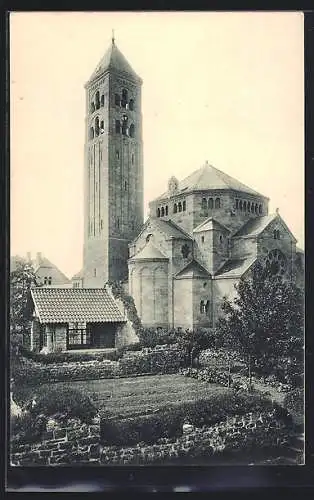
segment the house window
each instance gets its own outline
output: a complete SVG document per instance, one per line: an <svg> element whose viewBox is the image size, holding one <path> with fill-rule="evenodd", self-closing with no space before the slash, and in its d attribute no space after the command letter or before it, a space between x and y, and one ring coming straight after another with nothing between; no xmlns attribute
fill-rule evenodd
<svg viewBox="0 0 314 500"><path fill-rule="evenodd" d="M216 198L215 201L215 209L219 209L220 207L220 198Z"/></svg>
<svg viewBox="0 0 314 500"><path fill-rule="evenodd" d="M183 203L182 208L183 206L183 211L186 211L186 202L184 199Z"/></svg>
<svg viewBox="0 0 314 500"><path fill-rule="evenodd" d="M175 203L174 205L173 212L176 213L177 213L177 204Z"/></svg>
<svg viewBox="0 0 314 500"><path fill-rule="evenodd" d="M50 277L44 277L44 285L51 285L52 283L52 278Z"/></svg>
<svg viewBox="0 0 314 500"><path fill-rule="evenodd" d="M273 232L273 235L274 239L278 239L279 241L280 237L280 231L277 229L276 228Z"/></svg>
<svg viewBox="0 0 314 500"><path fill-rule="evenodd" d="M67 348L70 349L84 348L88 347L92 345L91 338L91 333L89 328L82 328L79 323L73 323L69 329L68 327L67 334Z"/></svg>

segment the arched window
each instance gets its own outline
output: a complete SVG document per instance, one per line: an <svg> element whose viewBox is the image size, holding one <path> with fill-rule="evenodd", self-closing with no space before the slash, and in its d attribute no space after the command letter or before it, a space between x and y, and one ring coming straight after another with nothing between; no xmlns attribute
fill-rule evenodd
<svg viewBox="0 0 314 500"><path fill-rule="evenodd" d="M160 208L157 208L157 217L160 217Z"/></svg>
<svg viewBox="0 0 314 500"><path fill-rule="evenodd" d="M255 207L255 212L257 215L258 211L258 205L256 202Z"/></svg>
<svg viewBox="0 0 314 500"><path fill-rule="evenodd" d="M119 150L116 150L116 159L119 159L120 158L120 154Z"/></svg>
<svg viewBox="0 0 314 500"><path fill-rule="evenodd" d="M220 207L220 198L216 198L215 201L215 209L219 209Z"/></svg>
<svg viewBox="0 0 314 500"><path fill-rule="evenodd" d="M122 120L122 133L123 135L127 135L128 129L127 123L128 121L128 117L125 115L123 115Z"/></svg>
<svg viewBox="0 0 314 500"><path fill-rule="evenodd" d="M168 206L166 206L165 209L165 214L167 217L168 213Z"/></svg>
<svg viewBox="0 0 314 500"><path fill-rule="evenodd" d="M239 203L239 208L241 212L242 210L242 200L240 200Z"/></svg>
<svg viewBox="0 0 314 500"><path fill-rule="evenodd" d="M175 203L174 205L173 212L176 213L177 213L177 204Z"/></svg>
<svg viewBox="0 0 314 500"><path fill-rule="evenodd" d="M251 213L254 213L254 204L252 201L251 206Z"/></svg>
<svg viewBox="0 0 314 500"><path fill-rule="evenodd" d="M95 109L95 105L94 102L91 102L90 107L90 113L94 113Z"/></svg>
<svg viewBox="0 0 314 500"><path fill-rule="evenodd" d="M134 101L132 98L129 102L129 108L132 112L134 109Z"/></svg>
<svg viewBox="0 0 314 500"><path fill-rule="evenodd" d="M119 134L121 133L121 125L120 120L116 120L115 123L115 132Z"/></svg>
<svg viewBox="0 0 314 500"><path fill-rule="evenodd" d="M202 235L201 238L201 242L204 243L205 239L204 235Z"/></svg>
<svg viewBox="0 0 314 500"><path fill-rule="evenodd" d="M186 211L186 202L184 199L183 204L183 211Z"/></svg>
<svg viewBox="0 0 314 500"><path fill-rule="evenodd" d="M235 208L238 209L239 207L239 201L237 198L235 201Z"/></svg>
<svg viewBox="0 0 314 500"><path fill-rule="evenodd" d="M279 241L280 237L280 231L277 229L275 229L273 233L274 237L274 239L278 239Z"/></svg>
<svg viewBox="0 0 314 500"><path fill-rule="evenodd" d="M247 205L247 211L250 212L250 203L248 200Z"/></svg>
<svg viewBox="0 0 314 500"><path fill-rule="evenodd" d="M178 204L178 211L181 212L182 212L182 204L180 201Z"/></svg>
<svg viewBox="0 0 314 500"><path fill-rule="evenodd" d="M223 237L221 234L219 237L220 244L224 243L223 242Z"/></svg>
<svg viewBox="0 0 314 500"><path fill-rule="evenodd" d="M259 214L262 214L262 206L260 203L259 208Z"/></svg>
<svg viewBox="0 0 314 500"><path fill-rule="evenodd" d="M161 216L163 217L165 215L165 211L163 206L161 209Z"/></svg>
<svg viewBox="0 0 314 500"><path fill-rule="evenodd" d="M101 134L104 133L104 123L103 119L100 123L100 132Z"/></svg>
<svg viewBox="0 0 314 500"><path fill-rule="evenodd" d="M246 211L247 207L247 204L245 200L243 203L243 211Z"/></svg>
<svg viewBox="0 0 314 500"><path fill-rule="evenodd" d="M214 203L213 198L209 198L208 203L208 207L209 209L213 209L214 205Z"/></svg>
<svg viewBox="0 0 314 500"><path fill-rule="evenodd" d="M120 98L119 94L115 94L114 101L116 106L120 106Z"/></svg>
<svg viewBox="0 0 314 500"><path fill-rule="evenodd" d="M207 200L208 199L204 198L202 200L202 210L206 210L207 208Z"/></svg>
<svg viewBox="0 0 314 500"><path fill-rule="evenodd" d="M128 93L126 89L123 89L122 92L121 106L125 109L128 101Z"/></svg>
<svg viewBox="0 0 314 500"><path fill-rule="evenodd" d="M205 306L205 311L208 316L209 313L209 307L210 303L209 300L207 300Z"/></svg>
<svg viewBox="0 0 314 500"><path fill-rule="evenodd" d="M98 136L99 134L99 117L97 116L95 120L95 135Z"/></svg>
<svg viewBox="0 0 314 500"><path fill-rule="evenodd" d="M153 235L152 234L148 234L146 238L146 243L148 243L151 239Z"/></svg>
<svg viewBox="0 0 314 500"><path fill-rule="evenodd" d="M207 311L206 310L205 308L206 308L205 304L203 300L201 300L200 305L200 313L203 314Z"/></svg>
<svg viewBox="0 0 314 500"><path fill-rule="evenodd" d="M104 107L104 95L101 95L101 107Z"/></svg>
<svg viewBox="0 0 314 500"><path fill-rule="evenodd" d="M92 127L90 127L90 139L94 139L94 128Z"/></svg>
<svg viewBox="0 0 314 500"><path fill-rule="evenodd" d="M134 138L135 132L135 127L133 123L130 125L129 132L130 137Z"/></svg>
<svg viewBox="0 0 314 500"><path fill-rule="evenodd" d="M100 107L100 96L99 91L96 92L95 101L96 109L98 110Z"/></svg>

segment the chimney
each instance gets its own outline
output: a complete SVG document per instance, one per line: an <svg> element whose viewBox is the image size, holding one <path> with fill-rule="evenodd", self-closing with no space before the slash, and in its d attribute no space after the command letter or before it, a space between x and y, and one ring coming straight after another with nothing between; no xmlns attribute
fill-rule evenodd
<svg viewBox="0 0 314 500"><path fill-rule="evenodd" d="M41 252L37 252L36 261L36 265L39 266L40 266L40 265L42 261L42 256Z"/></svg>

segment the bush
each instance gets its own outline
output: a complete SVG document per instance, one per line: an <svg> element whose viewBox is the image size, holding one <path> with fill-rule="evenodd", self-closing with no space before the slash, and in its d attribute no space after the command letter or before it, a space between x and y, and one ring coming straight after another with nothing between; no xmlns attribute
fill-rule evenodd
<svg viewBox="0 0 314 500"><path fill-rule="evenodd" d="M298 414L303 416L304 412L304 389L298 388L297 388L286 395L283 402L283 406L290 412Z"/></svg>
<svg viewBox="0 0 314 500"><path fill-rule="evenodd" d="M10 434L11 439L10 440L12 444L19 443L19 444L36 442L41 439L42 434L46 429L47 418L43 415L37 415L35 416L29 413L25 413L18 417L11 417Z"/></svg>
<svg viewBox="0 0 314 500"><path fill-rule="evenodd" d="M112 349L111 351L103 352L105 351L100 352L80 353L72 353L71 351L63 352L53 352L45 354L36 353L29 350L24 347L23 346L20 350L22 356L28 359L44 364L49 364L71 362L86 362L95 360L98 361L106 360L117 361L119 357L118 349Z"/></svg>
<svg viewBox="0 0 314 500"><path fill-rule="evenodd" d="M90 423L97 413L97 410L91 401L88 396L75 389L68 387L62 387L58 388L49 388L49 391L45 388L38 388L35 392L34 397L36 404L30 410L30 414L35 417L36 416L42 414L48 417L57 414L61 414L66 418L77 418L86 423Z"/></svg>
<svg viewBox="0 0 314 500"><path fill-rule="evenodd" d="M129 375L151 373L174 373L178 371L183 359L182 352L175 348L162 349L157 347L153 350L145 352L144 350L138 351L140 352L127 353L121 358L119 363L120 369L120 373L124 375Z"/></svg>
<svg viewBox="0 0 314 500"><path fill-rule="evenodd" d="M170 406L150 415L144 416L139 416L127 419L119 420L109 420L107 414L102 413L101 418L101 439L103 443L107 445L128 446L142 441L146 443L155 443L158 439L166 437L169 438L179 437L182 433L182 426L186 420L197 427L210 426L235 415L244 415L248 413L260 413L275 409L279 417L285 419L287 416L287 412L277 405L261 395L257 394L251 395L243 393L236 393L231 390L223 394L219 393L213 393L208 399L198 400L190 402L183 402Z"/></svg>

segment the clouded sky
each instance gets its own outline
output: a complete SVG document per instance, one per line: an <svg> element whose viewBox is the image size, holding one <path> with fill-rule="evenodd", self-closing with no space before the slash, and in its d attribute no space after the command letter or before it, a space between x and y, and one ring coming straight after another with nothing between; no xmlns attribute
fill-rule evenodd
<svg viewBox="0 0 314 500"><path fill-rule="evenodd" d="M145 215L150 201L164 191L172 174L181 179L200 167L206 161L270 198L270 213L279 207L280 213L297 239L299 246L304 247L304 142L303 15L299 13L204 13L145 13L30 13L11 13L11 254L40 251L70 277L81 268L83 241L83 167L85 104L84 86L111 42L111 31L115 29L116 44L143 80L142 104L143 122Z"/></svg>

